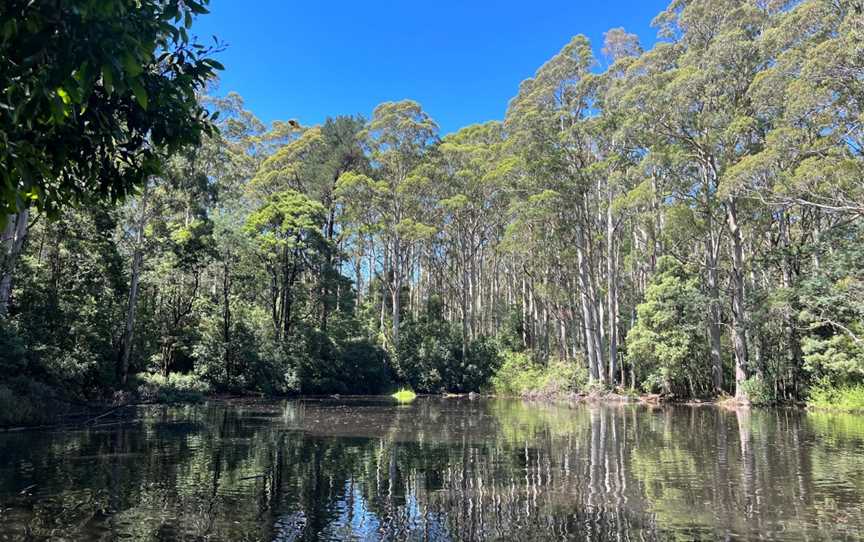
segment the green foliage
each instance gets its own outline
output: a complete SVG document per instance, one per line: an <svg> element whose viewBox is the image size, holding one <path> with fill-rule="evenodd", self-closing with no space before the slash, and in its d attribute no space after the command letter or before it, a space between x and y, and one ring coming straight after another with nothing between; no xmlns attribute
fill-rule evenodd
<svg viewBox="0 0 864 542"><path fill-rule="evenodd" d="M798 291L800 304L803 308L799 314L799 320L808 326L808 334L802 339L805 367L818 379L827 377L837 386L864 381L864 224L836 230L813 249L823 263L802 281Z"/></svg>
<svg viewBox="0 0 864 542"><path fill-rule="evenodd" d="M387 354L384 350L369 340L361 338L347 340L339 345L340 364L339 378L343 385L345 391L351 393L363 393L374 394L383 392L390 386L391 378Z"/></svg>
<svg viewBox="0 0 864 542"><path fill-rule="evenodd" d="M394 363L396 381L407 384L416 390L427 393L479 391L484 388L500 363L500 357L492 339L480 338L470 342L463 351L462 337L457 327L443 319L436 301L432 300L423 315L418 319L409 319L404 323L400 332L401 337Z"/></svg>
<svg viewBox="0 0 864 542"><path fill-rule="evenodd" d="M451 369L451 381L457 383L455 389L462 391L481 391L487 387L492 376L502 363L502 356L495 341L491 338L481 337L468 343L465 360Z"/></svg>
<svg viewBox="0 0 864 542"><path fill-rule="evenodd" d="M807 405L813 408L831 410L837 410L851 412L864 412L864 385L860 384L854 385L848 385L836 387L829 381L824 380L817 382L810 390Z"/></svg>
<svg viewBox="0 0 864 542"><path fill-rule="evenodd" d="M757 375L749 378L743 382L742 387L744 394L753 405L760 406L770 405L776 403L777 401L774 391L762 377Z"/></svg>
<svg viewBox="0 0 864 542"><path fill-rule="evenodd" d="M78 399L94 399L100 397L104 389L115 382L115 351L113 341L121 321L124 298L122 259L112 238L116 220L113 211L98 207L90 210L65 210L63 222L46 222L39 224L30 231L31 242L38 244L42 250L26 253L19 262L18 274L29 277L18 290L15 312L4 325L7 330L16 329L21 344L25 345L27 363L19 373L62 389L71 397ZM13 347L8 353L17 353Z"/></svg>
<svg viewBox="0 0 864 542"><path fill-rule="evenodd" d="M673 258L664 256L657 262L657 272L646 290L645 301L637 307L638 320L627 336L627 359L643 375L645 391L656 391L660 389L686 396L697 396L710 389L710 371L705 364L705 341L702 321L705 303L699 290L697 278L688 272L682 264Z"/></svg>
<svg viewBox="0 0 864 542"><path fill-rule="evenodd" d="M250 215L246 223L246 231L253 235L267 258L279 258L283 252L294 252L301 253L307 250L320 248L323 241L320 231L323 224L325 211L322 205L294 190L288 190L273 196L270 202L266 204Z"/></svg>
<svg viewBox="0 0 864 542"><path fill-rule="evenodd" d="M271 388L271 383L267 381L269 371L265 371L260 345L268 339L260 332L268 325L266 313L237 299L233 301L232 312L227 331L228 337L225 341L225 327L224 315L219 305L202 306L202 314L197 332L198 340L194 345L192 354L195 361L195 372L203 380L211 384L214 389L221 392L266 391Z"/></svg>
<svg viewBox="0 0 864 542"><path fill-rule="evenodd" d="M409 403L415 400L417 396L412 390L402 388L391 396L398 402L401 403Z"/></svg>
<svg viewBox="0 0 864 542"><path fill-rule="evenodd" d="M300 336L296 339L283 342L271 339L264 342L260 345L261 351L260 355L261 361L256 368L254 384L252 389L259 388L265 393L271 395L288 395L298 393L301 388L301 383L298 368L309 355L307 346Z"/></svg>
<svg viewBox="0 0 864 542"><path fill-rule="evenodd" d="M463 391L452 387L456 383L451 381L451 371L461 360L461 336L456 328L436 316L427 314L416 320L407 320L401 327L398 349L393 361L396 380L424 393L436 393L444 391Z"/></svg>
<svg viewBox="0 0 864 542"><path fill-rule="evenodd" d="M510 396L537 395L546 395L551 396L586 390L588 378L587 370L580 362L554 359L547 364L540 364L533 360L530 353L522 352L505 352L503 363L491 379L491 388L496 394Z"/></svg>
<svg viewBox="0 0 864 542"><path fill-rule="evenodd" d="M198 104L196 95L222 66L207 56L213 51L189 39L192 15L206 13L206 0L187 1L173 0L70 0L55 5L41 2L5 2L0 11L0 67L3 106L0 110L0 133L4 134L0 157L0 218L32 205L55 216L67 204L120 199L160 169L159 153L200 142L202 133L209 128L208 113Z"/></svg>
<svg viewBox="0 0 864 542"><path fill-rule="evenodd" d="M27 362L25 345L19 336L13 322L6 319L0 319L0 353L0 374L7 375L20 374L26 368Z"/></svg>
<svg viewBox="0 0 864 542"><path fill-rule="evenodd" d="M135 389L141 401L145 402L166 403L193 402L201 402L210 390L210 386L196 375L190 374L171 373L166 377L160 374L139 373L135 375L131 382Z"/></svg>
<svg viewBox="0 0 864 542"><path fill-rule="evenodd" d="M507 312L502 325L499 329L496 338L502 350L513 352L522 352L525 348L522 338L524 327L522 312L519 308L513 308Z"/></svg>

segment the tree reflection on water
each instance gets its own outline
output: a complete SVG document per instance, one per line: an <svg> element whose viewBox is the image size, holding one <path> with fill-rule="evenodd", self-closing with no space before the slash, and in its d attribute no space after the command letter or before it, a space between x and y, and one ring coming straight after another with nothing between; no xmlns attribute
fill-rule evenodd
<svg viewBox="0 0 864 542"><path fill-rule="evenodd" d="M794 410L725 411L714 407L565 407L504 400L421 399L405 407L383 399L282 401L278 402L216 402L196 407L150 407L138 409L133 422L71 431L38 431L0 435L0 539L73 540L380 540L500 540L811 539L857 539L864 526L864 418L845 415L809 414Z"/></svg>

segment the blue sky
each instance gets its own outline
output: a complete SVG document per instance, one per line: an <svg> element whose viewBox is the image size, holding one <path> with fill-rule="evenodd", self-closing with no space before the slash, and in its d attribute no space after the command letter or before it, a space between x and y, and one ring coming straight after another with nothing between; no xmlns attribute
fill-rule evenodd
<svg viewBox="0 0 864 542"><path fill-rule="evenodd" d="M656 33L649 22L668 4L668 0L572 0L496 1L446 0L432 1L210 0L210 14L196 20L193 33L205 39L214 33L229 46L218 58L226 66L219 92L237 91L245 98L247 106L266 122L295 118L305 125L321 123L327 116L359 113L368 117L377 103L408 98L418 101L441 126L442 135L467 125L503 117L508 102L520 84L576 34L586 34L599 54L604 31L620 26L639 35L646 49L654 42Z"/></svg>

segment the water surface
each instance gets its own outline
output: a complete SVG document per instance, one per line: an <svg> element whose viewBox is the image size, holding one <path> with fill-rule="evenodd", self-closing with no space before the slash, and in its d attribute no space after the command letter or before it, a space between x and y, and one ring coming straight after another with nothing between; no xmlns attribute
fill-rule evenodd
<svg viewBox="0 0 864 542"><path fill-rule="evenodd" d="M444 540L864 540L864 417L785 410L726 411L712 407L577 406L571 407L529 404L514 400L420 399L407 406L372 398L253 402L212 402L202 406L136 408L124 421L68 430L0 433L0 540Z"/></svg>

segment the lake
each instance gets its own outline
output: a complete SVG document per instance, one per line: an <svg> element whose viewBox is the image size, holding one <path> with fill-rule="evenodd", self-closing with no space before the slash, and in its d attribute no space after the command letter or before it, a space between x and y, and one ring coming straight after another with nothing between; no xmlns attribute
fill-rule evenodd
<svg viewBox="0 0 864 542"><path fill-rule="evenodd" d="M864 540L864 417L786 409L728 411L715 407L620 405L567 407L510 400L421 398L405 406L387 398L344 398L279 401L215 401L195 406L127 408L122 419L106 417L81 428L0 433L0 540L441 540Z"/></svg>

